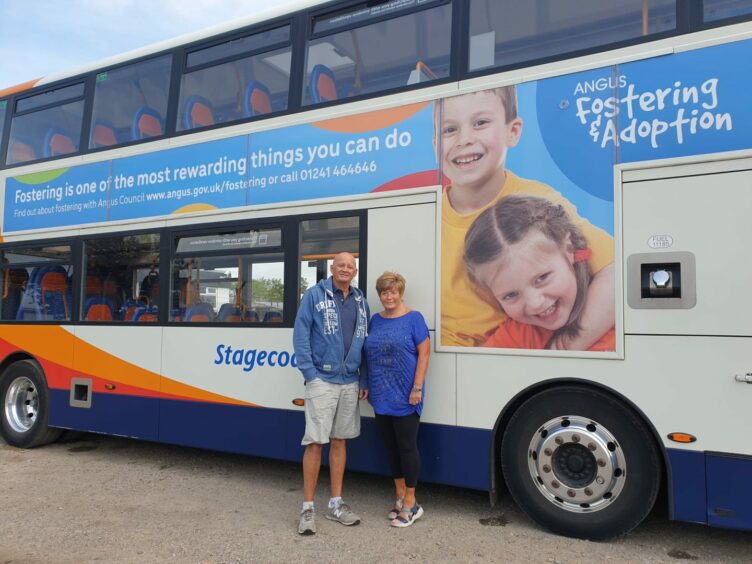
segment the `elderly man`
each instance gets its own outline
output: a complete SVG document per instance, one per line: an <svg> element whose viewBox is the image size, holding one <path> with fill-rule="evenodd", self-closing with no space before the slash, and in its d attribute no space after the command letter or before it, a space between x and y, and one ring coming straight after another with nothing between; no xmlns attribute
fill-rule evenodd
<svg viewBox="0 0 752 564"><path fill-rule="evenodd" d="M354 255L344 252L334 256L330 277L307 290L301 302L295 322L293 340L297 364L305 379L305 433L301 444L306 447L303 458L304 498L298 532L303 535L315 534L314 496L320 469L323 444L330 443L329 461L331 486L331 496L325 517L349 526L358 524L361 520L342 499L342 489L346 458L346 439L356 438L360 433L360 417L358 400L367 398L366 374L361 369L361 354L370 316L368 305L361 291L350 285L357 271Z"/></svg>

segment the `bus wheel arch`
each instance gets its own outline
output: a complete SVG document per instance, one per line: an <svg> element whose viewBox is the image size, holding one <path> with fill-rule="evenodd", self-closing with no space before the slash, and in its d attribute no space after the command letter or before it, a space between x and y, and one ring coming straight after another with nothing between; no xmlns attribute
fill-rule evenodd
<svg viewBox="0 0 752 564"><path fill-rule="evenodd" d="M62 433L61 429L48 427L49 407L49 392L45 375L40 364L32 357L25 353L15 353L4 359L0 367L0 434L7 444L21 448L31 448L53 442L59 438Z"/></svg>
<svg viewBox="0 0 752 564"><path fill-rule="evenodd" d="M559 534L593 540L599 540L623 535L642 521L651 510L670 476L670 470L665 449L656 430L644 414L626 398L608 387L574 379L563 379L539 383L522 391L505 406L495 424L492 444L491 463L492 503L501 485L505 484L516 504L537 523ZM573 476L562 463L570 455L579 462L586 461L583 473ZM635 478L627 481L630 468ZM616 499L624 491L620 501Z"/></svg>

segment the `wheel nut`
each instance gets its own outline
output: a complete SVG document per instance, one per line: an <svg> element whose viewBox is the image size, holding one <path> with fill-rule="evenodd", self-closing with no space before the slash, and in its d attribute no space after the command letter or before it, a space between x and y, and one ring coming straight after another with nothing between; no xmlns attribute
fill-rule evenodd
<svg viewBox="0 0 752 564"><path fill-rule="evenodd" d="M544 465L542 468L545 473L550 473L551 469L552 468L548 465Z"/></svg>
<svg viewBox="0 0 752 564"><path fill-rule="evenodd" d="M577 434L573 435L572 435L571 439L573 443L578 443L580 442L580 438L579 435L575 435Z"/></svg>
<svg viewBox="0 0 752 564"><path fill-rule="evenodd" d="M544 454L547 456L551 456L552 454L552 450L550 448L546 448L545 450L544 448Z"/></svg>
<svg viewBox="0 0 752 564"><path fill-rule="evenodd" d="M551 484L553 488L559 488L560 485L558 481L554 480Z"/></svg>
<svg viewBox="0 0 752 564"><path fill-rule="evenodd" d="M575 491L570 489L570 490L567 491L567 495L570 497L575 497Z"/></svg>
<svg viewBox="0 0 752 564"><path fill-rule="evenodd" d="M592 496L593 494L592 490L589 488L585 488L584 492L586 496Z"/></svg>
<svg viewBox="0 0 752 564"><path fill-rule="evenodd" d="M599 485L603 485L605 481L603 477L602 476L598 476L596 477L596 481Z"/></svg>
<svg viewBox="0 0 752 564"><path fill-rule="evenodd" d="M598 459L597 462L598 466L601 467L605 467L606 465L606 461L602 459Z"/></svg>
<svg viewBox="0 0 752 564"><path fill-rule="evenodd" d="M555 440L556 444L559 445L563 444L563 439L560 437L556 437Z"/></svg>
<svg viewBox="0 0 752 564"><path fill-rule="evenodd" d="M591 442L591 443L588 444L588 449L591 451L595 451L597 447L596 446L595 444Z"/></svg>

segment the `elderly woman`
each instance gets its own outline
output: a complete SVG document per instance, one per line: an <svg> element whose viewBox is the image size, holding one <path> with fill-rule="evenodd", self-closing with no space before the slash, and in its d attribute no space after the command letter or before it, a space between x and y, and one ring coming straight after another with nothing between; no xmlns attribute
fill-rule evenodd
<svg viewBox="0 0 752 564"><path fill-rule="evenodd" d="M423 508L417 503L415 494L420 467L420 459L417 447L419 420L423 404L424 383L429 362L430 344L428 329L422 315L406 306L403 301L406 280L399 274L394 272L386 272L377 279L376 289L384 310L372 317L365 345L368 373L369 398L375 412L377 424L382 434L395 487L395 504L388 516L393 527L408 527L423 515Z"/></svg>

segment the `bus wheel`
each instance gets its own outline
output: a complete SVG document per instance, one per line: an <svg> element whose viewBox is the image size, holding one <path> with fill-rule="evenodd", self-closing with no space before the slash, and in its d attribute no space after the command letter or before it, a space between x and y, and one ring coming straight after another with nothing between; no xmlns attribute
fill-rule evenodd
<svg viewBox="0 0 752 564"><path fill-rule="evenodd" d="M48 393L44 377L35 363L26 360L16 362L8 367L2 376L0 384L0 398L2 398L2 411L0 415L0 429L3 439L10 445L22 448L31 448L55 441L63 431L59 429L49 428L47 424L48 416Z"/></svg>
<svg viewBox="0 0 752 564"><path fill-rule="evenodd" d="M501 467L510 492L517 504L538 524L558 534L593 540L602 540L626 534L645 518L653 507L660 487L662 466L652 435L635 413L610 395L596 390L576 387L563 387L544 391L530 398L514 413L503 435L501 450Z"/></svg>

